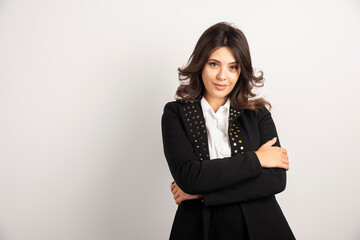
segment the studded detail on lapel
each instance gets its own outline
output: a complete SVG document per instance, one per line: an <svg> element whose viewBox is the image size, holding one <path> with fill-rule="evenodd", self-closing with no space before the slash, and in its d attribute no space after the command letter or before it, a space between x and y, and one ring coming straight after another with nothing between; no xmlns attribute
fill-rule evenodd
<svg viewBox="0 0 360 240"><path fill-rule="evenodd" d="M188 101L176 100L185 103L180 106L180 110L186 130L197 155L200 160L206 160L210 159L209 155L208 142L205 120L202 111L201 107L200 102Z"/></svg>
<svg viewBox="0 0 360 240"><path fill-rule="evenodd" d="M233 108L230 104L229 119L229 123L236 119L243 111L242 109L240 110L239 110L235 108Z"/></svg>
<svg viewBox="0 0 360 240"><path fill-rule="evenodd" d="M201 106L200 101L191 101L177 100L177 102L181 102L180 111L187 133L195 150L196 156L201 160L210 160L209 154L208 141L205 120L202 110ZM243 113L244 109L237 109L230 106L229 117L229 124L228 133L230 142L231 150L231 156L244 152L243 141L240 130L239 121L234 121Z"/></svg>
<svg viewBox="0 0 360 240"><path fill-rule="evenodd" d="M244 150L242 135L240 128L240 124L239 121L234 121L243 113L244 109L237 109L230 106L229 117L229 126L228 133L230 142L231 150L231 156L233 156L239 153L243 154Z"/></svg>

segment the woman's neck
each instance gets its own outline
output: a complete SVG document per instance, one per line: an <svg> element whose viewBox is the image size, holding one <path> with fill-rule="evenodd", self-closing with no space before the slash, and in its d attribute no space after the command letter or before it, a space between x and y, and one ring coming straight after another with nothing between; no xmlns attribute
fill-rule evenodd
<svg viewBox="0 0 360 240"><path fill-rule="evenodd" d="M224 105L226 103L227 99L226 97L224 98L211 98L207 96L204 95L205 98L214 111L216 113L220 107Z"/></svg>

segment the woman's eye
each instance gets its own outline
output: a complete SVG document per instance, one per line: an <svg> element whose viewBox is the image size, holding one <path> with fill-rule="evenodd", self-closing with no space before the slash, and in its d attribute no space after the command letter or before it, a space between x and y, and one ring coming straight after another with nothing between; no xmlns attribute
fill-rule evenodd
<svg viewBox="0 0 360 240"><path fill-rule="evenodd" d="M236 66L231 66L232 69L237 70L239 68Z"/></svg>
<svg viewBox="0 0 360 240"><path fill-rule="evenodd" d="M214 62L209 63L210 66L214 66L218 65Z"/></svg>

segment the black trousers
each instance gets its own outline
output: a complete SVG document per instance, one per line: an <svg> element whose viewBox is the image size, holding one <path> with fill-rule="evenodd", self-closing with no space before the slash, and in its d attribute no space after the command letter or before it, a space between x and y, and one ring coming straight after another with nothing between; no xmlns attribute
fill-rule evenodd
<svg viewBox="0 0 360 240"><path fill-rule="evenodd" d="M210 240L249 240L249 237L247 229L242 210L239 204L231 204L215 206L211 207L210 227L210 231L209 236Z"/></svg>

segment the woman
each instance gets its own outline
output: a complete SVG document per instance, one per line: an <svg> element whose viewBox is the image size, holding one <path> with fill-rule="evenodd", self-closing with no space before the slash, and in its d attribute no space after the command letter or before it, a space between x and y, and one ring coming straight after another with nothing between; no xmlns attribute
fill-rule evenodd
<svg viewBox="0 0 360 240"><path fill-rule="evenodd" d="M248 43L242 31L228 23L221 22L212 26L204 32L198 41L186 67L178 69L180 84L176 93L178 100L166 103L162 117L162 135L165 156L174 181L171 185L171 190L178 205L170 236L171 240L185 239L226 240L230 239L245 240L287 240L295 238L274 196L286 188L286 172L290 168L286 149L281 148L276 129L269 110L264 105L268 105L271 110L271 104L262 98L249 99L256 96L251 90L263 81L263 72L259 77L254 76Z"/></svg>

